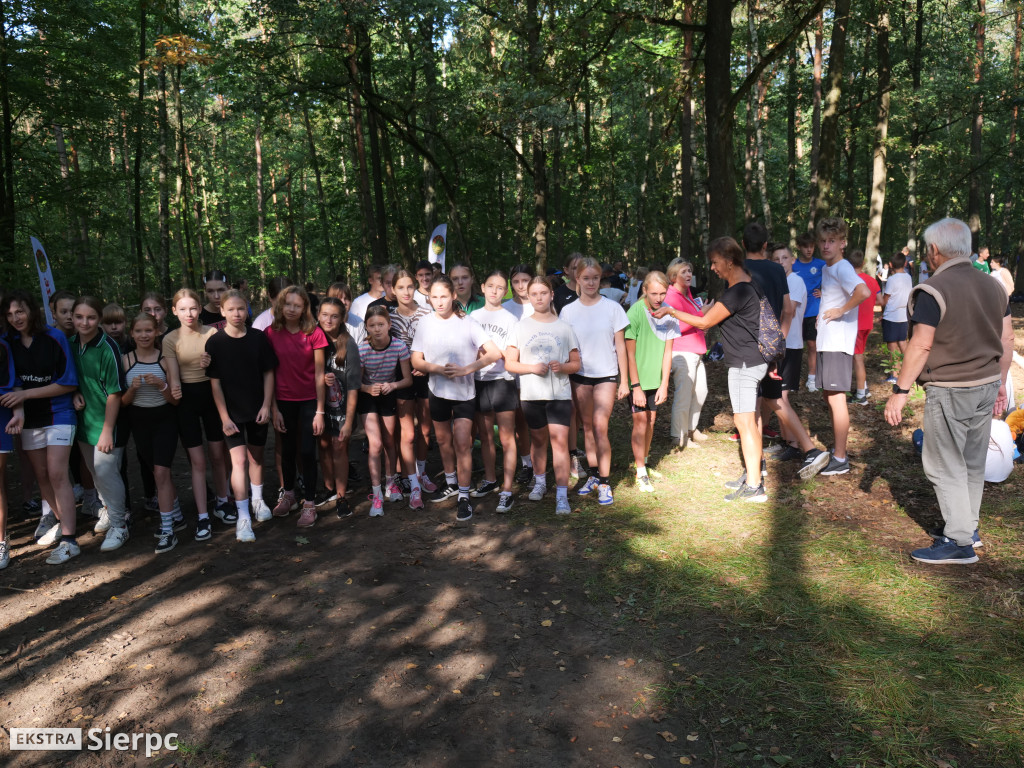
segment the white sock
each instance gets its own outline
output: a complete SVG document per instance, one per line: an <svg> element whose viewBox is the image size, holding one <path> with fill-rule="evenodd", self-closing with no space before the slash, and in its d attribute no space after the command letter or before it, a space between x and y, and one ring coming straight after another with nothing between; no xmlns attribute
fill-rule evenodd
<svg viewBox="0 0 1024 768"><path fill-rule="evenodd" d="M416 469L417 475L426 475L426 460L416 460Z"/></svg>
<svg viewBox="0 0 1024 768"><path fill-rule="evenodd" d="M410 491L417 491L421 490L418 474L411 474L407 476L410 486Z"/></svg>
<svg viewBox="0 0 1024 768"><path fill-rule="evenodd" d="M459 486L458 491L458 500L461 501L469 498L469 494L470 488L466 487Z"/></svg>
<svg viewBox="0 0 1024 768"><path fill-rule="evenodd" d="M814 384L817 377L813 374L809 374L807 378L808 385L809 384Z"/></svg>
<svg viewBox="0 0 1024 768"><path fill-rule="evenodd" d="M865 396L867 392L867 389L857 389L856 393L858 398L861 398Z"/></svg>
<svg viewBox="0 0 1024 768"><path fill-rule="evenodd" d="M382 491L380 485L373 485L372 488L372 495L376 498L382 498Z"/></svg>
<svg viewBox="0 0 1024 768"><path fill-rule="evenodd" d="M447 485L453 487L458 487L457 473L445 473L445 477Z"/></svg>
<svg viewBox="0 0 1024 768"><path fill-rule="evenodd" d="M559 485L560 486L556 486L556 500L568 500L568 487Z"/></svg>
<svg viewBox="0 0 1024 768"><path fill-rule="evenodd" d="M257 501L263 501L263 485L259 485L251 484L251 500L254 504Z"/></svg>
<svg viewBox="0 0 1024 768"><path fill-rule="evenodd" d="M46 500L42 500L41 505L41 515L44 516L48 514L54 514L52 509Z"/></svg>
<svg viewBox="0 0 1024 768"><path fill-rule="evenodd" d="M533 467L531 455L527 454L520 457L522 465L526 467Z"/></svg>
<svg viewBox="0 0 1024 768"><path fill-rule="evenodd" d="M198 519L201 520L207 519L209 518L209 514L208 512L198 513Z"/></svg>
<svg viewBox="0 0 1024 768"><path fill-rule="evenodd" d="M647 469L645 465L644 466L636 467L636 477L647 477Z"/></svg>
<svg viewBox="0 0 1024 768"><path fill-rule="evenodd" d="M228 497L221 497L217 496L216 499L218 506L220 505L228 502Z"/></svg>
<svg viewBox="0 0 1024 768"><path fill-rule="evenodd" d="M534 474L534 484L541 486L546 487L546 475L540 475Z"/></svg>
<svg viewBox="0 0 1024 768"><path fill-rule="evenodd" d="M237 514L239 520L251 520L250 513L250 503L248 499L236 500L235 502Z"/></svg>

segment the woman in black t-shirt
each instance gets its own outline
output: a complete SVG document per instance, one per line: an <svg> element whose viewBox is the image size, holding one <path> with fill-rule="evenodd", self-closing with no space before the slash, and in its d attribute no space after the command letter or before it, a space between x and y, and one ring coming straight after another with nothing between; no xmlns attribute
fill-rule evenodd
<svg viewBox="0 0 1024 768"><path fill-rule="evenodd" d="M221 312L221 303L222 299L229 289L229 282L226 274L218 270L212 270L203 275L203 291L206 302L200 310L200 321L203 325L221 330L226 326L227 322Z"/></svg>
<svg viewBox="0 0 1024 768"><path fill-rule="evenodd" d="M729 237L721 237L711 242L708 252L712 270L728 284L719 301L710 306L703 316L692 315L664 305L652 315L659 318L670 314L681 322L703 330L720 324L728 372L729 390L736 428L739 432L745 471L740 480L726 485L736 490L725 499L764 502L767 498L761 478L761 438L756 419L758 384L767 372L767 364L761 355L757 342L760 325L760 297L744 264L746 254L736 241ZM747 481L758 482L757 486L750 485Z"/></svg>

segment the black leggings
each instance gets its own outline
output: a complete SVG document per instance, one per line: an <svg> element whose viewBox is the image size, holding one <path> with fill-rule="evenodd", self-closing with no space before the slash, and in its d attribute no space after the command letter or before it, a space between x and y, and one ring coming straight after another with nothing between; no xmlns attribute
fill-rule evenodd
<svg viewBox="0 0 1024 768"><path fill-rule="evenodd" d="M296 454L301 453L303 465L303 481L307 500L313 500L317 487L317 456L316 449L317 439L313 433L313 422L316 412L316 400L300 401L287 401L277 400L277 407L284 421L286 433L276 435L282 442L282 471L285 490L294 490L296 475Z"/></svg>

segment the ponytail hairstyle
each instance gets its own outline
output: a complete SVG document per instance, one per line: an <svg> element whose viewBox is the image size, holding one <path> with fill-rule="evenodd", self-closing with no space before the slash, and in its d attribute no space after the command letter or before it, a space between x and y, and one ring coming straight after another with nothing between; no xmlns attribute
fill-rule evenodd
<svg viewBox="0 0 1024 768"><path fill-rule="evenodd" d="M161 293L154 291L147 291L141 298L140 305L149 300L155 301L164 309L165 313L168 309L166 300Z"/></svg>
<svg viewBox="0 0 1024 768"><path fill-rule="evenodd" d="M243 293L238 289L230 289L221 297L221 306L223 306L228 299L237 299L242 301L247 306L247 301Z"/></svg>
<svg viewBox="0 0 1024 768"><path fill-rule="evenodd" d="M531 279L534 275L534 269L532 265L524 263L513 266L509 273L509 281L520 273L528 275Z"/></svg>
<svg viewBox="0 0 1024 768"><path fill-rule="evenodd" d="M548 311L553 312L554 290L552 282L547 276L537 275L532 278L528 284L527 291L529 294L529 289L534 285L542 285L548 289L551 294L551 299L549 302ZM553 313L557 315L557 310Z"/></svg>
<svg viewBox="0 0 1024 768"><path fill-rule="evenodd" d="M347 352L347 342L350 337L347 326L345 305L341 299L333 296L329 296L321 300L320 309L329 306L334 307L338 310L340 317L338 336L334 338L324 330L329 342L333 345L335 362L340 366L345 363Z"/></svg>
<svg viewBox="0 0 1024 768"><path fill-rule="evenodd" d="M499 269L496 269L491 272L484 277L483 283L485 283L492 277L499 277L506 283L506 289L509 285L509 277L505 273L505 272Z"/></svg>
<svg viewBox="0 0 1024 768"><path fill-rule="evenodd" d="M439 284L445 287L448 291L452 298L453 313L460 318L467 316L464 310L458 303L453 283L450 278L442 273L438 275L432 280L430 288L431 292L434 286Z"/></svg>
<svg viewBox="0 0 1024 768"><path fill-rule="evenodd" d="M651 270L646 276L643 283L643 287L645 294L649 284L653 282L657 282L667 289L670 284L667 277L663 272L656 270Z"/></svg>
<svg viewBox="0 0 1024 768"><path fill-rule="evenodd" d="M577 279L579 274L585 269L590 268L598 269L599 275L604 274L600 264L595 258L587 256L581 256L576 260L573 278Z"/></svg>
<svg viewBox="0 0 1024 768"><path fill-rule="evenodd" d="M186 287L178 290L172 298L171 305L172 309L176 307L179 301L186 297L194 300L199 307L203 306L198 293L190 288Z"/></svg>
<svg viewBox="0 0 1024 768"><path fill-rule="evenodd" d="M148 313L144 312L141 312L133 317L128 328L128 334L131 335L137 325L142 322L147 322L152 324L154 333L157 333L159 329L159 325L154 317Z"/></svg>
<svg viewBox="0 0 1024 768"><path fill-rule="evenodd" d="M312 334L316 327L316 323L311 314L309 297L305 290L301 287L293 285L284 289L279 293L274 305L274 317L271 328L276 331L280 331L285 328L284 307L288 297L292 295L299 296L303 303L304 309L299 321L300 331L306 335Z"/></svg>
<svg viewBox="0 0 1024 768"><path fill-rule="evenodd" d="M723 236L717 238L710 243L708 247L708 256L709 262L714 255L717 255L723 259L728 261L735 267L742 269L745 274L750 275L745 265L745 252L733 237Z"/></svg>
<svg viewBox="0 0 1024 768"><path fill-rule="evenodd" d="M225 285L230 285L230 281L226 273L219 270L213 269L204 274L202 279L204 285L210 281L220 281L225 283Z"/></svg>
<svg viewBox="0 0 1024 768"><path fill-rule="evenodd" d="M99 320L102 320L104 312L104 306L98 298L88 295L84 295L77 298L74 302L72 309L73 313L78 306L83 304L86 305L95 311Z"/></svg>

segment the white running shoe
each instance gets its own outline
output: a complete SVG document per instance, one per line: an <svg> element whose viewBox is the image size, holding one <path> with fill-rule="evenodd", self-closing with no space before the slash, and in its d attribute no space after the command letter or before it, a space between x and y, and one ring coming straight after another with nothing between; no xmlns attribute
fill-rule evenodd
<svg viewBox="0 0 1024 768"><path fill-rule="evenodd" d="M236 523L236 540L242 542L253 542L256 540L252 528L251 519L239 517Z"/></svg>
<svg viewBox="0 0 1024 768"><path fill-rule="evenodd" d="M105 506L98 509L98 519L93 528L95 534L106 533L111 527L107 508Z"/></svg>
<svg viewBox="0 0 1024 768"><path fill-rule="evenodd" d="M37 540L37 544L44 547L48 547L57 542L61 535L61 528L59 523L52 526L46 533Z"/></svg>
<svg viewBox="0 0 1024 768"><path fill-rule="evenodd" d="M46 564L57 565L65 563L72 558L80 555L80 548L77 543L65 541L61 541L57 547L46 560Z"/></svg>
<svg viewBox="0 0 1024 768"><path fill-rule="evenodd" d="M546 484L535 483L528 496L529 500L534 501L540 501L546 493Z"/></svg>
<svg viewBox="0 0 1024 768"><path fill-rule="evenodd" d="M127 527L109 527L107 531L103 542L100 548L102 552L106 552L116 550L125 544L129 540L130 535Z"/></svg>
<svg viewBox="0 0 1024 768"><path fill-rule="evenodd" d="M264 500L261 498L252 502L252 512L257 522L265 522L271 520L273 516L272 510L269 508Z"/></svg>

